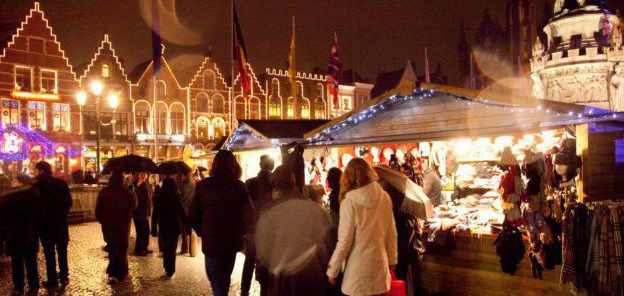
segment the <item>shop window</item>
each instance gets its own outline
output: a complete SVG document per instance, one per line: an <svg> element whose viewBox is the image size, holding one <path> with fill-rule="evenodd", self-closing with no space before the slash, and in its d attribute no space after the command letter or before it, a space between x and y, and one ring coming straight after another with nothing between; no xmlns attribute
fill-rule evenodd
<svg viewBox="0 0 624 296"><path fill-rule="evenodd" d="M69 104L61 104L53 103L53 127L54 131L70 131L69 120L70 116L69 115Z"/></svg>
<svg viewBox="0 0 624 296"><path fill-rule="evenodd" d="M127 136L128 132L128 126L127 117L128 117L126 113L115 113L114 116L115 120L114 131L115 135Z"/></svg>
<svg viewBox="0 0 624 296"><path fill-rule="evenodd" d="M158 98L165 98L167 94L166 89L166 85L164 81L160 80L156 82L156 94Z"/></svg>
<svg viewBox="0 0 624 296"><path fill-rule="evenodd" d="M261 115L261 107L260 100L255 97L251 97L249 101L249 118L252 119L260 119Z"/></svg>
<svg viewBox="0 0 624 296"><path fill-rule="evenodd" d="M109 78L110 76L110 68L108 64L103 64L101 68L101 77L105 78Z"/></svg>
<svg viewBox="0 0 624 296"><path fill-rule="evenodd" d="M45 130L46 125L45 122L45 102L28 102L28 108L29 128L34 130L36 129Z"/></svg>
<svg viewBox="0 0 624 296"><path fill-rule="evenodd" d="M159 102L157 103L156 104L156 108L155 112L156 116L156 126L155 133L161 135L169 134L167 132L167 107L163 102Z"/></svg>
<svg viewBox="0 0 624 296"><path fill-rule="evenodd" d="M223 96L221 94L217 94L213 96L212 101L212 112L217 113L226 113L224 112L225 106L224 105L225 100Z"/></svg>
<svg viewBox="0 0 624 296"><path fill-rule="evenodd" d="M171 121L171 134L184 134L184 128L185 124L184 123L185 113L182 105L178 103L171 105L170 115Z"/></svg>
<svg viewBox="0 0 624 296"><path fill-rule="evenodd" d="M40 74L41 76L41 80L40 91L43 93L47 93L56 94L57 92L57 72L52 70L46 70L42 69Z"/></svg>
<svg viewBox="0 0 624 296"><path fill-rule="evenodd" d="M301 107L301 118L305 119L309 119L310 117L310 103L308 99L304 98L302 98Z"/></svg>
<svg viewBox="0 0 624 296"><path fill-rule="evenodd" d="M135 115L136 133L149 133L150 111L150 107L147 102L138 102L135 106Z"/></svg>
<svg viewBox="0 0 624 296"><path fill-rule="evenodd" d="M19 125L19 102L16 100L3 99L2 102L2 126L13 125Z"/></svg>
<svg viewBox="0 0 624 296"><path fill-rule="evenodd" d="M204 112L209 113L211 108L210 100L208 96L204 93L200 93L196 98L197 104L197 112Z"/></svg>
<svg viewBox="0 0 624 296"><path fill-rule="evenodd" d="M326 108L324 100L321 98L317 98L315 101L315 108L314 112L315 116L313 116L317 119L324 119L325 117Z"/></svg>
<svg viewBox="0 0 624 296"><path fill-rule="evenodd" d="M222 138L225 134L225 122L222 118L218 117L214 119L213 118L212 124L214 128L214 138L217 139L218 139Z"/></svg>
<svg viewBox="0 0 624 296"><path fill-rule="evenodd" d="M204 117L201 117L197 119L197 126L196 124L197 130L197 137L201 139L205 139L209 138L210 134L209 132L210 126L209 120Z"/></svg>
<svg viewBox="0 0 624 296"><path fill-rule="evenodd" d="M212 71L209 70L204 72L204 89L215 89L215 76L213 71Z"/></svg>
<svg viewBox="0 0 624 296"><path fill-rule="evenodd" d="M32 69L28 67L19 66L15 66L14 71L15 85L14 83L15 90L20 91L24 91L28 92L32 91Z"/></svg>
<svg viewBox="0 0 624 296"><path fill-rule="evenodd" d="M236 111L235 109L236 118L238 119L242 119L246 118L246 112L245 99L242 97L238 97L235 99L235 103Z"/></svg>
<svg viewBox="0 0 624 296"><path fill-rule="evenodd" d="M289 97L287 100L287 118L291 119L294 118L294 99L293 97Z"/></svg>

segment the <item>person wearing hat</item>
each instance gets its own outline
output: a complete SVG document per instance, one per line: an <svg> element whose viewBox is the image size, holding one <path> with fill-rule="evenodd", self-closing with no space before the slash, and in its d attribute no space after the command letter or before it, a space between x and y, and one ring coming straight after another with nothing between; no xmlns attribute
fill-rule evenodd
<svg viewBox="0 0 624 296"><path fill-rule="evenodd" d="M499 168L505 172L499 185L499 192L502 198L502 206L505 217L505 222L518 226L522 224L522 218L520 210L520 206L521 198L524 193L524 185L520 173L520 169L518 161L511 151L511 147L507 146L503 150L499 164Z"/></svg>

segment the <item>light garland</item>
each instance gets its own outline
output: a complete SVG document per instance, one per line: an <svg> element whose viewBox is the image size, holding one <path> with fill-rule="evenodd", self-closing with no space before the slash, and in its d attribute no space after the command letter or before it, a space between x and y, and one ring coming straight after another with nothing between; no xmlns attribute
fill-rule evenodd
<svg viewBox="0 0 624 296"><path fill-rule="evenodd" d="M51 157L56 153L64 154L70 157L80 156L80 150L77 150L68 145L59 145L38 132L26 128L22 126L14 126L6 128L0 128L0 134L4 141L0 147L0 160L17 161L21 161L26 160L31 152L41 152L45 158Z"/></svg>

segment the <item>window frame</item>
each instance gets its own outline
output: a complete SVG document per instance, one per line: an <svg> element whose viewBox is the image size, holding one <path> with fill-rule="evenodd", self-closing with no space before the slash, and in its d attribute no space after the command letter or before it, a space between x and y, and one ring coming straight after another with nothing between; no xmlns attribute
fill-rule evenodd
<svg viewBox="0 0 624 296"><path fill-rule="evenodd" d="M70 105L62 103L52 103L53 119L53 130L57 132L68 132L71 130L70 125ZM61 110L65 108L67 110ZM58 119L56 118L58 114Z"/></svg>
<svg viewBox="0 0 624 296"><path fill-rule="evenodd" d="M57 94L58 92L58 71L56 70L41 68L39 72L40 79L39 82L39 91L42 93L46 93ZM45 91L47 92L43 92L44 86L44 80L43 73L45 72L54 74L54 87L51 92ZM47 77L46 80L48 79Z"/></svg>
<svg viewBox="0 0 624 296"><path fill-rule="evenodd" d="M46 130L46 115L45 117L46 111L46 106L45 102L32 101L28 101L28 125L29 129L33 130L37 130L38 129L44 131ZM40 117L37 115L41 115L42 124L41 122L38 126L39 127L33 127L32 118L30 115L31 112L35 112L35 118ZM43 108L32 108L33 104L35 106L43 106Z"/></svg>
<svg viewBox="0 0 624 296"><path fill-rule="evenodd" d="M3 98L1 99L0 100L0 109L2 113L1 116L0 124L3 126L8 125L19 125L20 121L20 101L18 100L7 98ZM12 108L12 106L5 106L5 102L14 103L16 103L16 108ZM15 115L16 122L14 123L12 119ZM8 118L8 123L5 123L5 117ZM4 114L5 111L9 111L7 115ZM16 110L16 114L14 114L12 110Z"/></svg>
<svg viewBox="0 0 624 296"><path fill-rule="evenodd" d="M29 66L19 65L14 65L13 74L14 86L14 90L26 92L32 92L33 90L34 74L33 67ZM18 75L17 72L18 68L23 69L28 69L30 76L30 80L29 84L30 89L29 90L25 90L22 88L18 89L17 87L18 85L17 80Z"/></svg>

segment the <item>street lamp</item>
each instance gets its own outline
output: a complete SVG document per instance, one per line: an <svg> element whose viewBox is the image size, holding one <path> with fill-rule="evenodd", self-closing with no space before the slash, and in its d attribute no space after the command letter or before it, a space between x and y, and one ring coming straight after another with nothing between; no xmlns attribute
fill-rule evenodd
<svg viewBox="0 0 624 296"><path fill-rule="evenodd" d="M90 92L95 96L96 120L96 173L100 173L100 165L101 161L100 156L100 125L107 126L115 123L114 117L110 122L105 123L100 120L100 99L105 87L103 83L99 80L94 80L90 82L89 87ZM88 97L86 91L79 91L76 95L76 99L77 103L80 107L81 119L81 126L82 124L82 108L86 103ZM107 96L107 100L111 108L115 111L119 104L119 98L117 92L111 91Z"/></svg>

